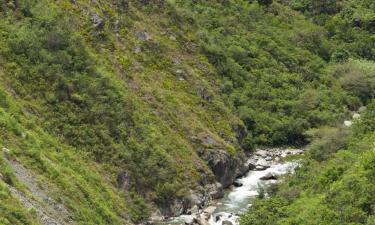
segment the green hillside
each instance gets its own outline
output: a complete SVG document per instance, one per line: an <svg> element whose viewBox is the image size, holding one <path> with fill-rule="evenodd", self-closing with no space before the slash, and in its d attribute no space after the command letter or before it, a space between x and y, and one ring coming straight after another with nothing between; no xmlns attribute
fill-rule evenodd
<svg viewBox="0 0 375 225"><path fill-rule="evenodd" d="M372 224L374 209L371 159L374 142L373 100L375 96L375 4L370 0L353 1L349 0L312 1L305 0L256 1L236 0L111 0L0 0L0 224L110 224L137 224L145 221L156 212L168 216L178 215L194 205L191 193L199 193L206 199L214 198L216 191L229 186L244 170L245 153L250 153L258 146L310 146L302 167L275 191L275 197L257 201L252 211L241 219L244 224ZM361 120L346 132L339 133L341 123L363 108ZM352 190L349 182L361 182L361 188ZM283 213L266 214L270 207ZM337 145L328 143L338 137ZM334 166L339 161L340 169Z"/></svg>

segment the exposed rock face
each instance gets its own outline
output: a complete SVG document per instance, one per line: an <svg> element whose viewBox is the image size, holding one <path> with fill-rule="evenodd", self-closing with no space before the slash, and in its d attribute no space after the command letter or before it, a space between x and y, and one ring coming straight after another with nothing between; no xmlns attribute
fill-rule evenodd
<svg viewBox="0 0 375 225"><path fill-rule="evenodd" d="M217 183L213 184L207 185L207 194L206 194L209 198L214 199L222 198L224 195L224 190L222 185L223 184L215 182Z"/></svg>
<svg viewBox="0 0 375 225"><path fill-rule="evenodd" d="M118 173L117 180L118 188L125 189L125 190L129 188L131 185L130 175L125 171Z"/></svg>
<svg viewBox="0 0 375 225"><path fill-rule="evenodd" d="M222 184L224 188L229 187L234 181L236 177L236 172L238 165L238 164L237 160L232 157L229 153L224 150L218 149L217 150L213 149L208 151L204 154L202 158L205 160L215 176L216 180Z"/></svg>
<svg viewBox="0 0 375 225"><path fill-rule="evenodd" d="M170 205L166 205L159 208L162 215L164 215L168 217L172 217L181 215L186 213L191 206L190 201L189 203L188 199L177 199Z"/></svg>

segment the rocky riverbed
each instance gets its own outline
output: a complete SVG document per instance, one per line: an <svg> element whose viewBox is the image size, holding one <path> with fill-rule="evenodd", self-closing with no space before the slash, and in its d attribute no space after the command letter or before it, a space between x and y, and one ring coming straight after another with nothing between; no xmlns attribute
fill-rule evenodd
<svg viewBox="0 0 375 225"><path fill-rule="evenodd" d="M243 213L251 204L252 200L258 195L259 186L265 186L278 181L282 175L292 171L299 164L294 161L283 161L285 157L293 155L303 154L303 149L259 149L248 157L244 164L246 171L243 176L231 182L231 185L225 193L220 183L208 185L208 189L205 190L210 197L206 200L204 196L198 196L195 191L190 194L194 202L199 202L199 205L193 205L190 209L186 210L187 213L179 216L166 219L159 217L149 223L164 225L170 224L197 225L234 225L238 224L237 220L239 214Z"/></svg>

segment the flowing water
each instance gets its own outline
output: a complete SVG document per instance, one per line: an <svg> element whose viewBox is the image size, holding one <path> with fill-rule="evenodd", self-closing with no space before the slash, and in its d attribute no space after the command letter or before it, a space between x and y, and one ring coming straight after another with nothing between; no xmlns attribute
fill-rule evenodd
<svg viewBox="0 0 375 225"><path fill-rule="evenodd" d="M294 168L299 164L296 162L274 162L268 169L260 171L249 171L247 175L237 180L237 181L243 185L240 187L235 187L226 193L224 197L216 202L215 206L217 207L214 213L210 217L208 223L211 225L224 225L228 224L239 225L239 216L243 213L250 207L253 200L257 197L259 193L260 187L265 187L273 183L277 182L277 180L262 180L261 178L270 173L274 174L278 176L289 173L294 171ZM194 217L193 215L183 215L170 221L156 224L167 225L188 224L190 223L186 221L192 221Z"/></svg>
<svg viewBox="0 0 375 225"><path fill-rule="evenodd" d="M268 173L278 174L276 175L282 175L292 171L298 164L295 162L286 162L272 165L271 167L265 170L261 171L251 171L244 177L237 180L244 185L243 186L234 188L219 202L217 208L215 212L210 218L209 223L212 225L222 225L224 221L230 221L234 225L238 225L238 215L243 213L251 206L251 202L259 195L258 191L260 187L268 185L272 183L277 182L276 180L271 180L265 181L260 179Z"/></svg>

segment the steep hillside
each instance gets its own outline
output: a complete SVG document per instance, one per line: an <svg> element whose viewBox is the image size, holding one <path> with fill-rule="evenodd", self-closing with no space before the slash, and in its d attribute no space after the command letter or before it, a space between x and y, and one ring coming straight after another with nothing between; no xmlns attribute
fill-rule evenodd
<svg viewBox="0 0 375 225"><path fill-rule="evenodd" d="M373 4L368 0L354 7L354 1L344 1L333 11L318 11L323 8L308 1L262 1L228 0L141 0L59 0L0 0L0 214L0 224L132 224L144 222L152 215L173 216L188 212L192 207L201 208L212 199L223 196L223 188L229 187L237 177L249 170L244 166L245 154L250 154L257 145L283 146L287 145L300 146L310 142L310 136L321 126L334 126L371 102L375 95L374 66ZM319 146L310 152L317 165L330 159L337 149L326 155ZM361 131L363 135L351 143L371 143L371 131ZM352 13L341 22L340 18L345 16L348 8ZM357 129L373 129L368 124ZM373 116L368 109L369 122ZM301 186L306 180L299 180Z"/></svg>
<svg viewBox="0 0 375 225"><path fill-rule="evenodd" d="M69 212L72 221L84 224L121 224L125 221L139 221L151 215L144 202L153 202L166 214L174 213L175 207L168 207L177 199L182 199L193 189L215 183L215 174L208 168L216 166L215 161L208 165L215 152L221 153L230 163L222 174L226 180L216 176L226 187L233 180L239 168L236 158L242 151L238 146L235 131L241 136L241 121L232 114L218 94L218 86L213 69L194 43L195 36L189 32L189 24L177 15L172 7L162 2L142 3L121 1L112 3L91 1L2 1L1 30L2 137L2 147L9 150L3 160L4 167L17 162L26 168L54 201L62 202ZM31 197L36 194L22 189L23 177L15 177L9 168L9 177L3 182ZM4 212L5 224L24 223L17 216ZM28 218L28 213L24 212L22 218ZM180 20L181 25L175 24Z"/></svg>
<svg viewBox="0 0 375 225"><path fill-rule="evenodd" d="M235 110L244 122L249 131L248 139L262 145L300 145L306 142L303 132L312 127L333 123L345 116L345 108L356 108L356 100L347 95L337 83L329 70L329 59L333 53L336 44L328 39L327 30L308 21L300 14L276 2L268 7L246 1L183 1L179 1L180 8L189 9L192 17L196 18L199 29L203 51L210 61L216 68L222 81L222 90L226 100Z"/></svg>

